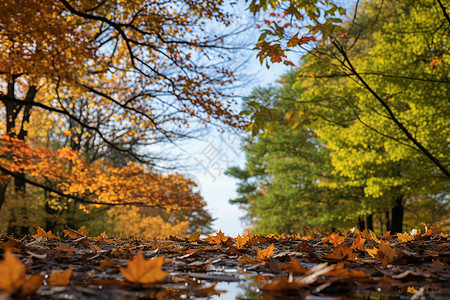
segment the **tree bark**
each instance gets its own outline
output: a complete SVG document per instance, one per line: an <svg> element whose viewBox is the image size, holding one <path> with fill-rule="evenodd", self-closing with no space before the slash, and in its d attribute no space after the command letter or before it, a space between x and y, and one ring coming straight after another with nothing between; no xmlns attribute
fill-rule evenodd
<svg viewBox="0 0 450 300"><path fill-rule="evenodd" d="M366 220L367 228L368 230L372 230L373 232L373 214L369 214L371 215L366 216Z"/></svg>
<svg viewBox="0 0 450 300"><path fill-rule="evenodd" d="M392 227L391 224L390 215L388 210L385 211L386 225L386 231L390 231L392 230L391 227Z"/></svg>
<svg viewBox="0 0 450 300"><path fill-rule="evenodd" d="M404 210L403 203L403 195L399 195L395 200L395 202L391 212L392 219L391 224L391 234L400 233L402 233L403 227L402 229L403 221Z"/></svg>
<svg viewBox="0 0 450 300"><path fill-rule="evenodd" d="M358 223L358 227L360 231L366 230L365 229L365 222L363 218L361 217L359 217Z"/></svg>

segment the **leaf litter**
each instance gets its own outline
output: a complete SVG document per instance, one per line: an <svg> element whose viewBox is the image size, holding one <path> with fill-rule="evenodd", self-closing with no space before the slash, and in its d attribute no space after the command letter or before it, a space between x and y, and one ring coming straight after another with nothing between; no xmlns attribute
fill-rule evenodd
<svg viewBox="0 0 450 300"><path fill-rule="evenodd" d="M234 288L238 287L242 291L237 297L243 299L280 299L317 297L340 298L379 298L401 297L441 299L450 297L450 237L434 226L422 233L418 231L393 235L388 232L378 238L373 232L359 232L355 227L345 235L339 232L324 234L305 228L306 236L284 234L267 236L248 234L234 238L224 235L221 231L202 240L199 232L185 238L173 237L154 239L142 239L118 237L112 238L103 233L97 237L89 237L84 226L78 230L67 228L61 238L40 228L33 236L17 234L0 237L0 298L5 299L69 298L80 299L135 299L139 298L174 299L192 299L216 297L227 299L231 289L223 290L223 283L229 283Z"/></svg>

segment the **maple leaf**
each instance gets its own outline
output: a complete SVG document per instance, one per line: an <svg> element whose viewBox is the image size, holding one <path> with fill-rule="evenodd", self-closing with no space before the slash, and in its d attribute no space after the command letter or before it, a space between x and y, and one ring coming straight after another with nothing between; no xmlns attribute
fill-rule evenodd
<svg viewBox="0 0 450 300"><path fill-rule="evenodd" d="M247 235L247 237L242 237L239 235L238 235L235 240L236 243L238 248L240 248L246 245L249 239Z"/></svg>
<svg viewBox="0 0 450 300"><path fill-rule="evenodd" d="M22 286L21 293L21 294L26 295L33 293L42 285L44 278L45 277L39 274L36 274L32 276L27 276L27 277L25 281Z"/></svg>
<svg viewBox="0 0 450 300"><path fill-rule="evenodd" d="M382 263L383 267L386 267L388 263L392 261L395 254L395 249L397 248L392 248L389 246L389 242L381 241L379 244L379 248L366 249L369 255L376 259L380 260Z"/></svg>
<svg viewBox="0 0 450 300"><path fill-rule="evenodd" d="M120 271L127 281L134 283L147 284L154 283L160 281L169 274L161 269L161 267L164 261L164 257L162 256L154 258L150 260L146 260L140 251L133 259L128 262L128 268L120 268Z"/></svg>
<svg viewBox="0 0 450 300"><path fill-rule="evenodd" d="M66 270L62 271L53 270L50 276L47 281L49 285L54 286L64 286L68 285L69 282L72 274L72 268L67 268Z"/></svg>
<svg viewBox="0 0 450 300"><path fill-rule="evenodd" d="M261 261L265 260L269 258L273 255L274 249L274 244L269 245L271 246L266 247L268 248L262 250L258 249L257 252L257 258L260 262Z"/></svg>
<svg viewBox="0 0 450 300"><path fill-rule="evenodd" d="M336 247L343 243L345 241L345 237L339 235L341 234L337 233L332 233L329 237L325 237L322 239L322 243L326 244L326 242L330 242L331 243Z"/></svg>
<svg viewBox="0 0 450 300"><path fill-rule="evenodd" d="M346 243L340 245L340 246L336 248L330 253L323 255L322 258L329 260L337 260L335 261L347 260L354 261L358 255L358 253L354 253L351 247L350 249Z"/></svg>
<svg viewBox="0 0 450 300"><path fill-rule="evenodd" d="M9 251L11 250L6 250L4 256L3 261L0 262L0 289L6 291L15 291L21 287L25 280L26 270L21 261L14 255Z"/></svg>
<svg viewBox="0 0 450 300"><path fill-rule="evenodd" d="M282 269L289 272L300 274L305 274L308 270L304 267L295 259L291 257L291 262L287 264L283 264Z"/></svg>
<svg viewBox="0 0 450 300"><path fill-rule="evenodd" d="M407 233L397 233L398 240L403 243L411 241L415 239L415 236L410 235Z"/></svg>
<svg viewBox="0 0 450 300"><path fill-rule="evenodd" d="M58 237L52 234L51 230L47 232L45 232L45 230L40 227L38 227L37 230L37 234L33 235L32 237L36 239L41 238L42 241L46 241L48 239L46 238L53 239L59 239Z"/></svg>
<svg viewBox="0 0 450 300"><path fill-rule="evenodd" d="M351 248L355 250L359 250L363 251L366 249L363 246L366 240L367 239L362 238L361 234L359 234L357 238L354 241Z"/></svg>
<svg viewBox="0 0 450 300"><path fill-rule="evenodd" d="M225 243L229 238L227 235L226 237L220 229L215 236L210 236L207 238L205 240L211 243L220 244L223 242Z"/></svg>
<svg viewBox="0 0 450 300"><path fill-rule="evenodd" d="M294 47L298 45L300 41L300 38L298 38L298 34L300 33L296 33L287 43L287 47Z"/></svg>
<svg viewBox="0 0 450 300"><path fill-rule="evenodd" d="M87 230L86 232L85 226L79 227L81 228L77 231L66 226L66 230L63 230L64 234L65 234L71 238L74 239L86 236L87 234Z"/></svg>

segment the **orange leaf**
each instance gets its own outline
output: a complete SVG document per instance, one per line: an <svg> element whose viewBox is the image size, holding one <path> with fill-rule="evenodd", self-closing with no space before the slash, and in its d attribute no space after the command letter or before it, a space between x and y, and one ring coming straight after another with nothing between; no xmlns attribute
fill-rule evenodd
<svg viewBox="0 0 450 300"><path fill-rule="evenodd" d="M273 255L274 250L274 244L269 245L266 249L262 250L257 249L257 259L261 261L262 261L269 258Z"/></svg>
<svg viewBox="0 0 450 300"><path fill-rule="evenodd" d="M350 249L346 243L340 245L340 246L336 248L330 253L323 255L322 258L329 260L336 260L334 261L347 260L354 261L358 255L358 253L354 253L351 248Z"/></svg>
<svg viewBox="0 0 450 300"><path fill-rule="evenodd" d="M32 276L27 276L26 280L25 281L22 286L21 294L26 295L33 293L41 286L44 278L43 276L39 274L36 274Z"/></svg>
<svg viewBox="0 0 450 300"><path fill-rule="evenodd" d="M363 246L366 240L367 239L362 238L360 233L356 239L355 239L351 248L355 250L359 250L363 251L365 250Z"/></svg>
<svg viewBox="0 0 450 300"><path fill-rule="evenodd" d="M239 235L238 235L235 240L236 244L237 244L238 248L240 248L244 246L245 246L249 239L248 240L248 236L244 238Z"/></svg>
<svg viewBox="0 0 450 300"><path fill-rule="evenodd" d="M415 239L415 236L410 235L407 233L397 233L398 240L402 242L403 243L411 241Z"/></svg>
<svg viewBox="0 0 450 300"><path fill-rule="evenodd" d="M120 268L121 273L122 273L126 280L133 283L148 284L160 281L169 274L161 269L164 259L164 257L157 257L150 260L145 259L140 251L133 259L128 262L128 268Z"/></svg>
<svg viewBox="0 0 450 300"><path fill-rule="evenodd" d="M7 249L4 255L3 261L0 262L0 289L6 291L16 291L21 286L25 279L26 270L22 263L16 256L11 253L9 249Z"/></svg>
<svg viewBox="0 0 450 300"><path fill-rule="evenodd" d="M331 243L336 247L343 243L345 241L345 237L339 235L339 233L333 233L328 237L326 237L322 239L322 243L330 242Z"/></svg>
<svg viewBox="0 0 450 300"><path fill-rule="evenodd" d="M36 239L41 238L42 241L46 241L48 239L46 238L53 239L59 239L59 238L52 234L51 229L49 232L45 232L45 230L40 227L38 227L37 230L37 234L33 235L32 237Z"/></svg>
<svg viewBox="0 0 450 300"><path fill-rule="evenodd" d="M217 236L210 236L207 238L205 240L211 243L220 244L227 241L229 237L224 235L222 231L220 229L219 232L215 235Z"/></svg>
<svg viewBox="0 0 450 300"><path fill-rule="evenodd" d="M67 269L63 271L59 271L53 270L48 280L47 280L49 285L54 286L64 286L68 285L69 282L72 274L72 268L67 268Z"/></svg>

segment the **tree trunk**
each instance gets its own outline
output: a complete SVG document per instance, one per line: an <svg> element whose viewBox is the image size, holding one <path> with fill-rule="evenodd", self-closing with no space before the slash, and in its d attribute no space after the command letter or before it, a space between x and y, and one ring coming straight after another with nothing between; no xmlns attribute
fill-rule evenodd
<svg viewBox="0 0 450 300"><path fill-rule="evenodd" d="M399 195L395 200L395 202L391 212L392 217L391 226L391 234L400 233L402 233L403 227L402 229L403 221L404 210L403 203L403 195Z"/></svg>
<svg viewBox="0 0 450 300"><path fill-rule="evenodd" d="M367 230L372 230L373 232L373 214L371 214L367 216L366 217Z"/></svg>
<svg viewBox="0 0 450 300"><path fill-rule="evenodd" d="M390 217L389 212L388 210L385 211L386 225L386 231L391 231L392 229Z"/></svg>
<svg viewBox="0 0 450 300"><path fill-rule="evenodd" d="M361 217L359 217L358 223L358 227L360 231L366 230L365 229L365 222L363 218Z"/></svg>

